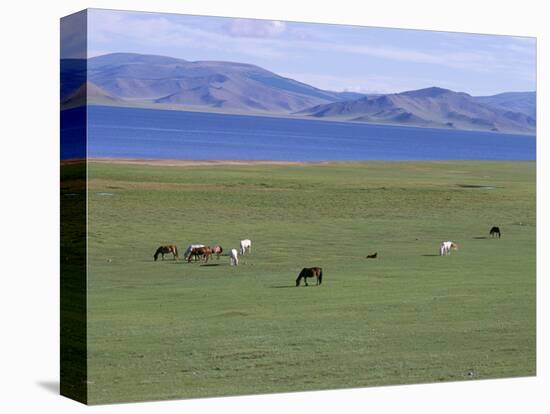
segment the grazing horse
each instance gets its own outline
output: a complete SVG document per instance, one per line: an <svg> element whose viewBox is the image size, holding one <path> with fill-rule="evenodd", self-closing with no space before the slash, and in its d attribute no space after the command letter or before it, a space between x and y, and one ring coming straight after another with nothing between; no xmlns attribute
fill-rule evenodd
<svg viewBox="0 0 550 414"><path fill-rule="evenodd" d="M196 247L192 248L187 257L187 260L189 264L194 257L195 261L196 261L200 258L201 258L204 252L204 250L203 252L204 246L200 247Z"/></svg>
<svg viewBox="0 0 550 414"><path fill-rule="evenodd" d="M160 246L156 251L153 257L156 262L160 253L161 256L162 254L162 260L164 260L164 254L172 253L174 257L174 261L175 260L179 259L177 247L174 245L167 245L165 246Z"/></svg>
<svg viewBox="0 0 550 414"><path fill-rule="evenodd" d="M244 254L247 249L250 254L251 252L251 240L247 239L245 239L240 241L240 245L241 255L245 255Z"/></svg>
<svg viewBox="0 0 550 414"><path fill-rule="evenodd" d="M451 241L445 241L440 243L440 256L449 255L450 255L451 251L451 249L456 250L458 250L458 244L455 243Z"/></svg>
<svg viewBox="0 0 550 414"><path fill-rule="evenodd" d="M211 247L213 255L214 254L216 254L218 261L220 256L223 252L223 248L221 246L217 245Z"/></svg>
<svg viewBox="0 0 550 414"><path fill-rule="evenodd" d="M494 238L496 235L500 240L501 235L500 228L496 226L493 226L490 230L490 236Z"/></svg>
<svg viewBox="0 0 550 414"><path fill-rule="evenodd" d="M204 246L203 244L192 244L190 245L189 245L184 254L184 260L187 259L191 255L191 251L195 248L205 247Z"/></svg>
<svg viewBox="0 0 550 414"><path fill-rule="evenodd" d="M300 284L301 279L303 278L305 283L305 286L308 286L307 279L307 278L314 277L316 278L316 285L321 285L322 281L322 268L318 267L313 267L311 268L303 268L298 277L296 280L296 286L299 286Z"/></svg>
<svg viewBox="0 0 550 414"><path fill-rule="evenodd" d="M231 266L235 265L236 267L238 264L238 253L237 249L233 248L232 248L230 252L230 254Z"/></svg>
<svg viewBox="0 0 550 414"><path fill-rule="evenodd" d="M366 258L369 259L373 259L377 258L377 252L375 252L375 253L367 255Z"/></svg>
<svg viewBox="0 0 550 414"><path fill-rule="evenodd" d="M200 258L205 254L205 251L206 247L204 246L200 246L202 247L196 247L192 248L187 258L187 262L191 262L192 259L195 258L195 261Z"/></svg>
<svg viewBox="0 0 550 414"><path fill-rule="evenodd" d="M213 252L211 247L207 246L203 247L193 248L188 258L188 262L191 262L192 257L202 257L203 263L207 263L209 258L211 257Z"/></svg>

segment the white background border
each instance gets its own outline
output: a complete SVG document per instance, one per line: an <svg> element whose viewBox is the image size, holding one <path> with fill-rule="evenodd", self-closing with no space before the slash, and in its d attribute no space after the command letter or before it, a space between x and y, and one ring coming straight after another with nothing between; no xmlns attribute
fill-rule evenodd
<svg viewBox="0 0 550 414"><path fill-rule="evenodd" d="M54 411L59 414L84 412L123 413L199 411L203 412L276 413L314 410L323 413L339 411L353 412L490 413L548 412L549 367L544 347L548 348L548 336L542 321L548 321L547 291L543 273L545 269L541 238L538 239L538 376L533 378L371 388L333 391L100 406L89 408L57 395L59 358L59 284L58 245L59 241L58 196L59 113L58 98L59 18L87 7L107 8L347 24L530 36L538 37L538 217L539 231L547 229L541 207L548 204L542 194L545 156L543 151L548 129L542 114L548 109L549 25L544 1L467 0L455 1L418 0L366 1L340 0L336 2L285 0L270 1L220 0L152 1L136 0L31 2L27 0L5 2L1 16L1 88L0 237L0 314L2 338L0 342L0 411L5 413Z"/></svg>

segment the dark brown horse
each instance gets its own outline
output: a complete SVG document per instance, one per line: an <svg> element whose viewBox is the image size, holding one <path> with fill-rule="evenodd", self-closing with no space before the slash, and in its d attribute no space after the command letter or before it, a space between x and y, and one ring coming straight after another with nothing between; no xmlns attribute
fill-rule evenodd
<svg viewBox="0 0 550 414"><path fill-rule="evenodd" d="M314 267L310 268L303 268L298 277L296 280L296 286L299 286L300 284L301 279L303 278L305 283L305 286L308 286L307 279L308 278L315 277L316 279L316 285L321 285L323 273L322 272L322 268L318 267Z"/></svg>
<svg viewBox="0 0 550 414"><path fill-rule="evenodd" d="M188 258L188 262L191 262L192 257L198 258L202 258L202 260L206 263L207 263L209 258L211 257L213 252L211 247L207 246L203 247L193 248L190 253Z"/></svg>
<svg viewBox="0 0 550 414"><path fill-rule="evenodd" d="M177 246L173 245L168 245L164 246L160 246L156 251L154 255L154 260L157 261L159 254L162 255L162 260L164 260L164 254L167 254L172 253L174 257L174 260L177 260L179 258L178 253Z"/></svg>
<svg viewBox="0 0 550 414"><path fill-rule="evenodd" d="M494 238L494 237L498 236L499 240L501 236L500 228L496 226L493 226L490 230L490 236Z"/></svg>
<svg viewBox="0 0 550 414"><path fill-rule="evenodd" d="M196 261L198 258L202 258L203 255L205 250L204 251L205 247L199 247L195 248L192 248L189 254L188 258L188 262L192 262L190 261L194 258Z"/></svg>

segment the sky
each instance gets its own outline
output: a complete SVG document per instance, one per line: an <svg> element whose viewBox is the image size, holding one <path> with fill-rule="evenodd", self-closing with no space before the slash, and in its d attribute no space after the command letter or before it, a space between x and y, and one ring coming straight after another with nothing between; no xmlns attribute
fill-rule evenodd
<svg viewBox="0 0 550 414"><path fill-rule="evenodd" d="M323 89L372 93L390 93L436 86L477 95L488 95L512 91L532 91L536 89L536 42L535 38L397 29L245 19L90 9L88 16L88 58L114 52L129 52L170 56L192 61L209 60L241 62L253 64L276 73ZM70 50L62 51L62 55L70 55Z"/></svg>

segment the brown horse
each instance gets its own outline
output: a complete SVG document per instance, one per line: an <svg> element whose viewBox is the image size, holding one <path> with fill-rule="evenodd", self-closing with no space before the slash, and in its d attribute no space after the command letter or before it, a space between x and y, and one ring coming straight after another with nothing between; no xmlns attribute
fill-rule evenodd
<svg viewBox="0 0 550 414"><path fill-rule="evenodd" d="M203 247L193 248L190 253L188 258L188 262L190 262L193 257L197 258L197 257L201 258L202 256L202 260L206 263L207 263L209 258L211 257L213 252L211 247L207 246Z"/></svg>
<svg viewBox="0 0 550 414"><path fill-rule="evenodd" d="M179 258L178 253L177 246L173 245L168 245L164 246L160 246L156 251L154 255L154 260L157 261L159 254L162 255L162 260L164 260L164 254L167 254L172 253L174 257L174 260L177 260Z"/></svg>
<svg viewBox="0 0 550 414"><path fill-rule="evenodd" d="M307 279L307 278L314 277L316 278L316 285L321 285L323 273L322 272L322 268L318 267L314 267L310 268L303 268L298 277L296 280L296 286L299 286L300 284L301 279L303 278L305 283L305 286L308 286Z"/></svg>
<svg viewBox="0 0 550 414"><path fill-rule="evenodd" d="M199 247L195 248L192 248L189 254L188 259L189 264L194 257L195 261L197 258L201 258L203 256L205 247Z"/></svg>

